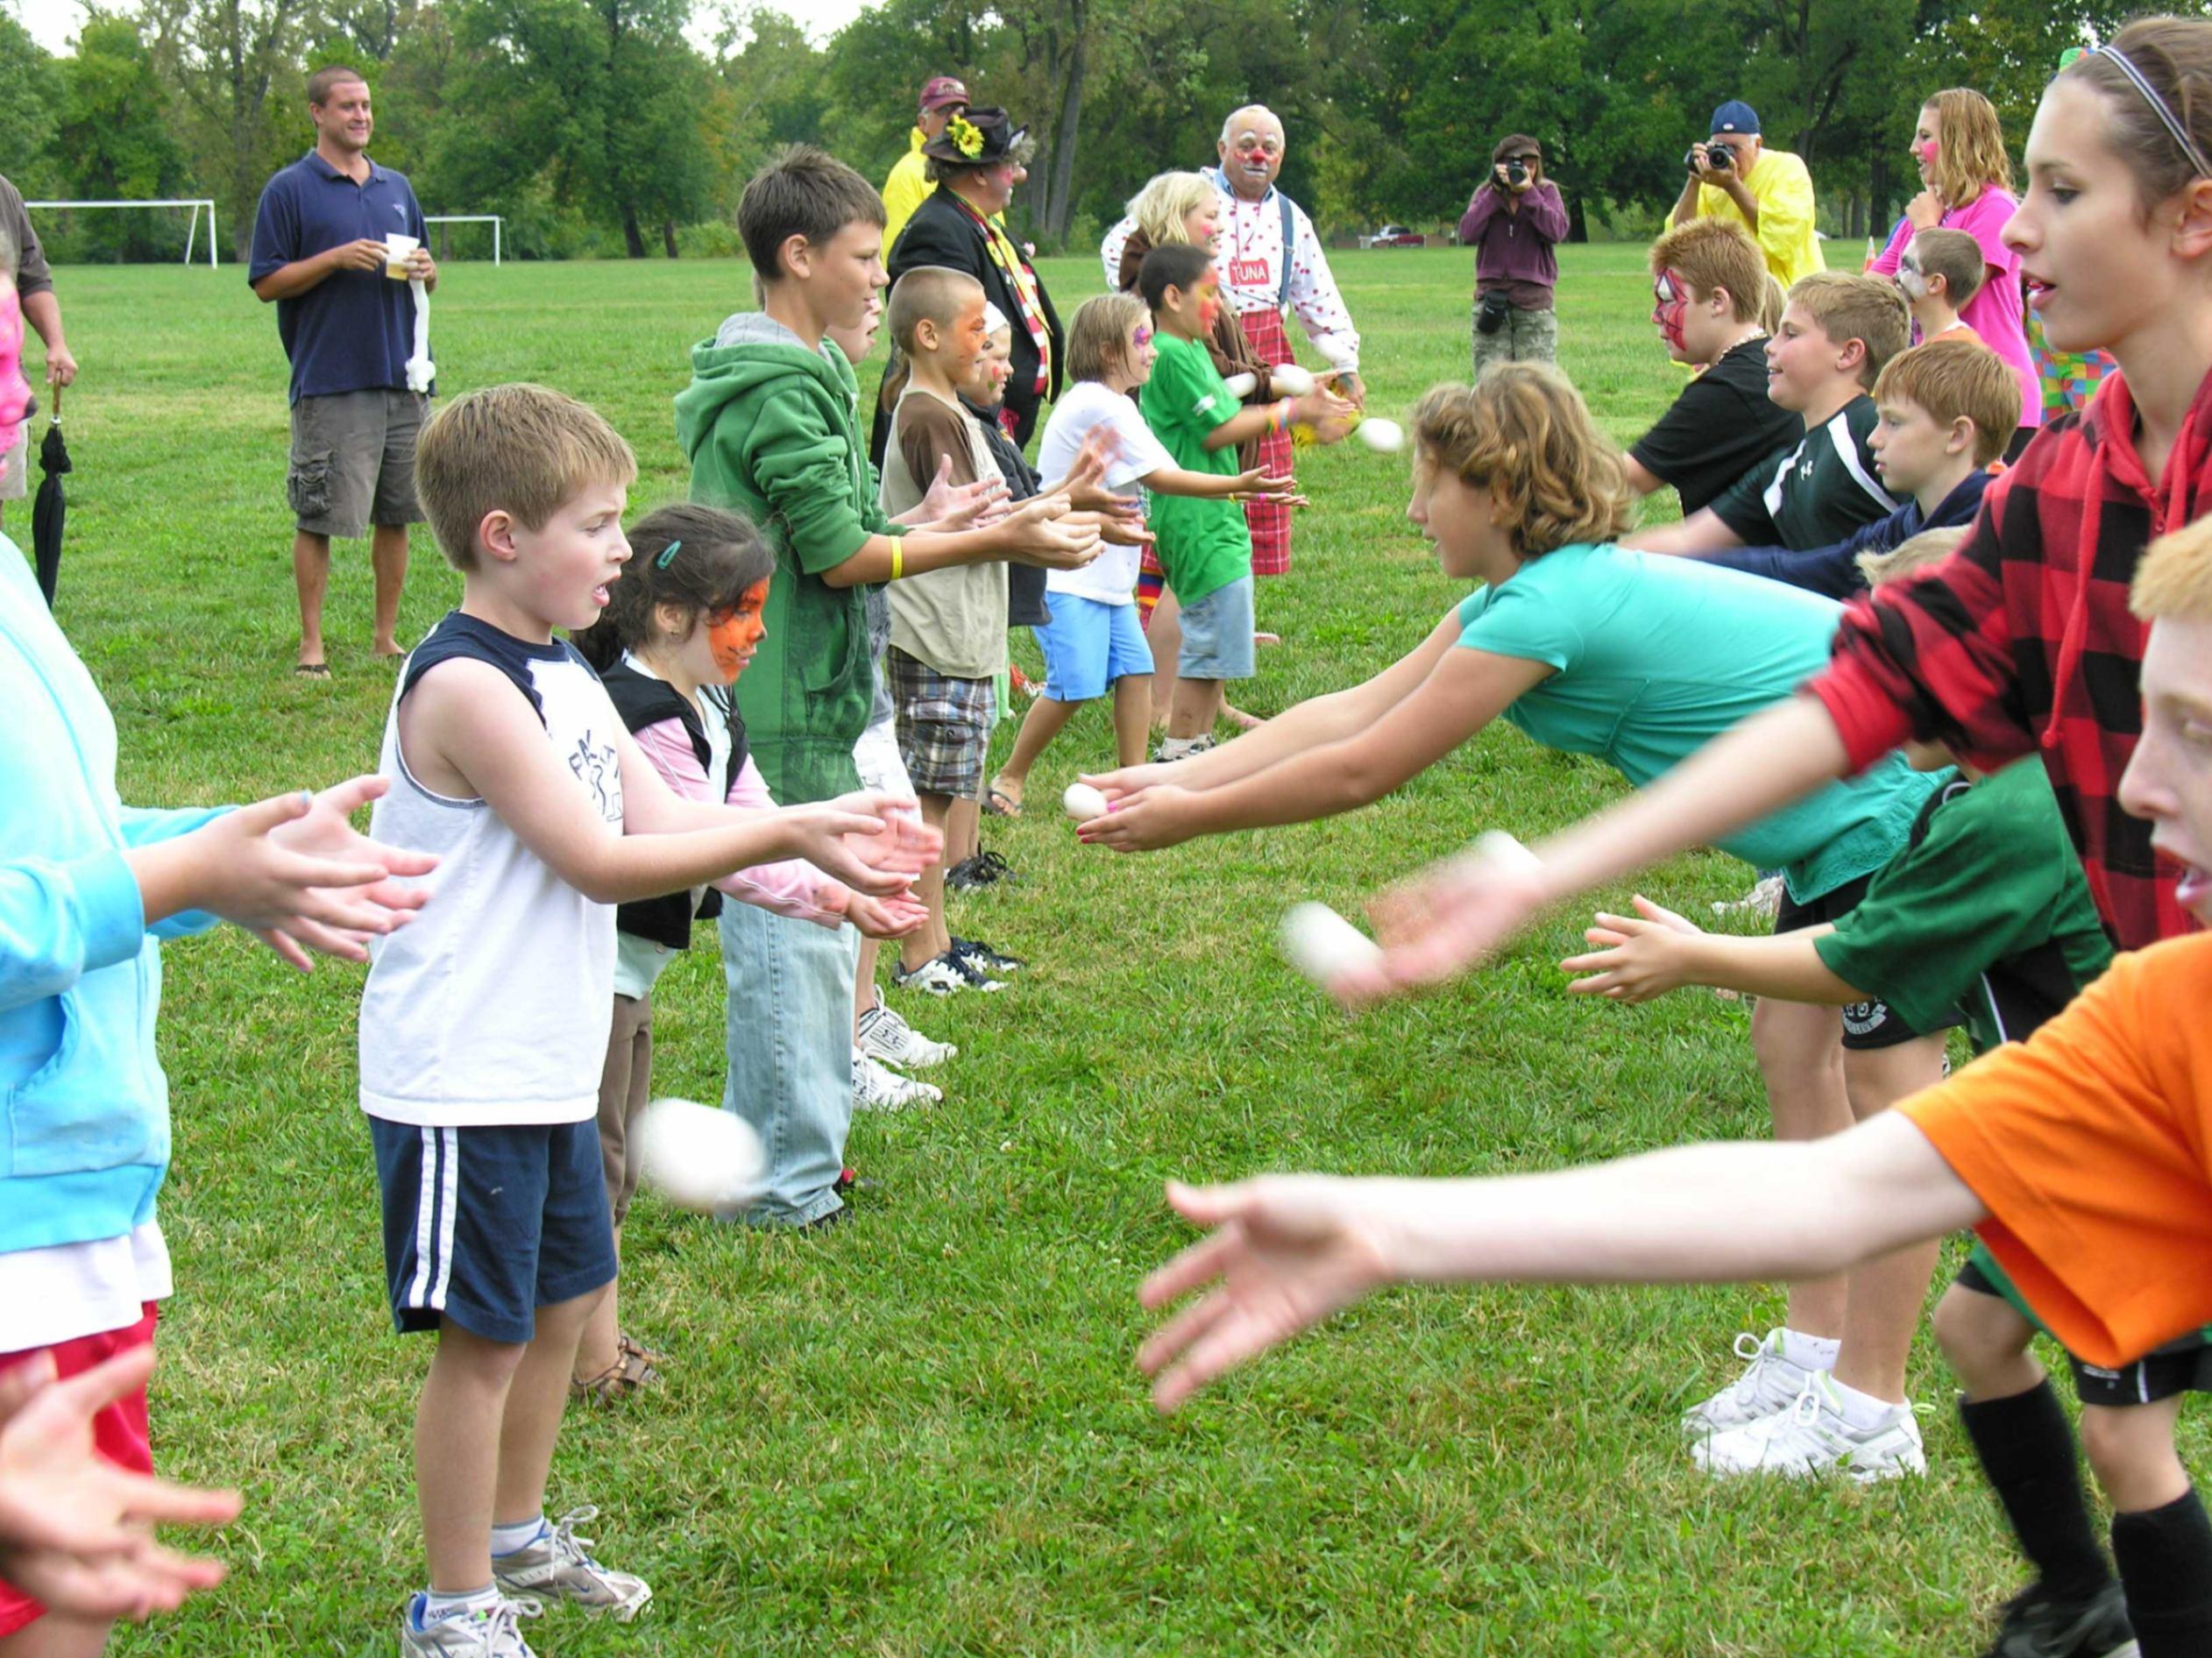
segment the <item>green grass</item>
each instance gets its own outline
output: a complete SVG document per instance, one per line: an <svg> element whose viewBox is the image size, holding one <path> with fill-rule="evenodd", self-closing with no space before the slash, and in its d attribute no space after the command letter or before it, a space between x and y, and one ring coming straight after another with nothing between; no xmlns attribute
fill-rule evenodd
<svg viewBox="0 0 2212 1658"><path fill-rule="evenodd" d="M1951 1390L1930 1342L1915 1351L1932 1477L1878 1491L1709 1485L1674 1442L1674 1410L1729 1375L1728 1338L1778 1316L1778 1290L1495 1290L1385 1295L1162 1422L1134 1371L1137 1279L1188 1236L1159 1201L1161 1178L1289 1167L1429 1173L1529 1168L1764 1127L1740 1006L1695 995L1633 1010L1561 995L1562 919L1478 980L1350 1023L1286 972L1268 942L1276 914L1297 896L1344 906L1492 823L1541 833L1615 796L1615 778L1498 727L1398 795L1358 816L1123 860L1081 853L1048 804L1077 769L1110 752L1103 714L1081 717L1039 769L1031 817L989 832L1024 880L963 903L962 925L1033 962L1016 989L919 1010L926 1031L961 1044L942 1106L855 1123L850 1156L886 1185L854 1224L819 1240L748 1235L641 1201L627 1234L627 1321L676 1357L667 1392L620 1411L572 1415L555 1470L555 1503L598 1502L605 1554L656 1585L652 1612L627 1632L558 1618L537 1629L546 1654L1039 1653L1957 1654L2016 1571L1947 1406ZM327 964L304 981L233 932L172 948L161 1045L173 1082L177 1159L163 1209L180 1272L156 1392L157 1441L170 1472L245 1485L247 1513L220 1542L230 1582L120 1649L216 1654L388 1653L396 1609L420 1574L407 1446L427 1345L391 1336L380 1279L375 1182L353 1090L357 971ZM332 684L293 680L282 352L239 272L65 270L60 289L85 377L68 404L77 465L60 615L115 707L127 799L159 803L245 799L372 766L392 677L368 661L366 548L341 548L330 595ZM528 376L590 398L637 447L640 508L684 490L669 407L696 341L744 295L739 266L655 264L449 267L434 319L444 391ZM1263 712L1372 672L1418 638L1456 596L1403 520L1403 461L1348 447L1308 457L1294 575L1262 589L1262 619L1286 636L1238 700ZM1340 255L1377 406L1400 414L1429 383L1465 374L1467 268L1456 252ZM1680 385L1653 342L1637 251L1570 249L1561 290L1563 358L1616 437L1640 432ZM720 1097L720 984L708 932L658 996L660 1089ZM1742 866L1701 855L1656 872L1646 889L1693 910L1748 884ZM457 599L458 585L420 535L403 624L412 638ZM1095 260L1046 266L1064 311L1097 287Z"/></svg>

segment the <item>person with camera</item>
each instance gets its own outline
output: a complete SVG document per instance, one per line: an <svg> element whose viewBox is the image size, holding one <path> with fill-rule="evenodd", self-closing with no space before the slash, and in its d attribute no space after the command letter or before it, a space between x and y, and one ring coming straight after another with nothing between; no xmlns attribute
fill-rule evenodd
<svg viewBox="0 0 2212 1658"><path fill-rule="evenodd" d="M1670 222L1677 226L1700 216L1730 217L1743 224L1759 244L1768 269L1787 290L1805 274L1826 269L1815 230L1815 201L1809 171L1798 155L1764 146L1756 111L1741 100L1730 100L1714 110L1707 141L1693 144L1683 158L1688 176Z"/></svg>
<svg viewBox="0 0 2212 1658"><path fill-rule="evenodd" d="M1477 292L1472 326L1472 370L1477 379L1492 360L1552 362L1556 358L1556 324L1553 301L1558 268L1554 246L1568 234L1568 216L1558 188L1544 176L1541 147L1535 138L1516 132L1502 139L1493 150L1492 174L1475 191L1457 228L1461 245L1476 247Z"/></svg>

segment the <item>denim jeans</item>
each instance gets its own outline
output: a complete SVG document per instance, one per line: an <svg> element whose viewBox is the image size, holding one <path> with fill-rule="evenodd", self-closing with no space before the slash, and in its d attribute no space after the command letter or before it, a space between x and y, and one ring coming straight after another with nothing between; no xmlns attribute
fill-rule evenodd
<svg viewBox="0 0 2212 1658"><path fill-rule="evenodd" d="M755 1127L767 1152L768 1168L762 1198L738 1217L750 1224L804 1224L843 1207L835 1191L854 1102L849 1056L858 934L849 926L834 931L732 900L723 904L719 924L727 987L727 1078L723 1106Z"/></svg>

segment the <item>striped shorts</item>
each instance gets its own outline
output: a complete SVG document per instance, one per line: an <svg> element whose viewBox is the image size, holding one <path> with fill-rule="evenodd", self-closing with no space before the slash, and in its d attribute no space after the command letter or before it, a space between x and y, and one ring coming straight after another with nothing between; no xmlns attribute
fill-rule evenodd
<svg viewBox="0 0 2212 1658"><path fill-rule="evenodd" d="M437 1329L443 1318L488 1341L521 1345L534 1338L535 1310L590 1293L614 1280L617 1265L597 1123L592 1120L555 1125L418 1126L369 1118L381 1195L385 1261L394 1327L402 1332Z"/></svg>

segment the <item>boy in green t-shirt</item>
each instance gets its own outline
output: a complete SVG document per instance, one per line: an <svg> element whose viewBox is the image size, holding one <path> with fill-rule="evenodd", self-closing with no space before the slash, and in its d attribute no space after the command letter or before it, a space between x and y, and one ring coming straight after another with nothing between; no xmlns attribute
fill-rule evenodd
<svg viewBox="0 0 2212 1658"><path fill-rule="evenodd" d="M1883 1004L1909 1028L1928 1030L1962 1016L1976 1054L2028 1036L2106 969L2113 955L2043 768L2030 761L1987 775L1968 769L1930 797L1904 849L1875 878L1861 904L1830 927L1762 938L1714 936L1639 897L1637 919L1600 914L1588 938L1610 947L1563 962L1567 970L1591 973L1574 989L1638 1003L1684 984L1705 984L1797 1001L1842 1003L1847 1025ZM1962 1387L1960 1421L2038 1579L2007 1607L1999 1651L2052 1654L2112 1651L2131 1638L2117 1585L2095 1540L2064 1413L2029 1344L2042 1324L1979 1240L1933 1316L1937 1337ZM2201 1336L2182 1338L2116 1371L2089 1365L2069 1353L2093 1467L2119 1509L2157 1506L2172 1457L2170 1431L2141 1408L2212 1388L2212 1348ZM1926 532L1886 555L1865 555L1860 566L1874 585L1899 579L1947 556L1966 532L1955 528ZM1940 744L1909 743L1906 755L1922 770L1958 763Z"/></svg>
<svg viewBox="0 0 2212 1658"><path fill-rule="evenodd" d="M1182 470L1230 478L1238 472L1237 446L1246 440L1306 423L1323 443L1340 440L1356 416L1354 407L1324 387L1263 407L1247 408L1229 391L1206 350L1221 305L1210 254L1193 244L1177 244L1152 249L1138 269L1138 287L1153 316L1158 356L1139 405L1150 427ZM1181 606L1182 637L1165 739L1155 758L1172 762L1209 749L1227 680L1249 678L1253 671L1253 592L1251 538L1243 508L1235 498L1158 494L1150 500L1150 521L1168 585Z"/></svg>

